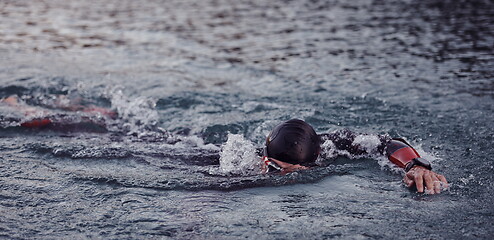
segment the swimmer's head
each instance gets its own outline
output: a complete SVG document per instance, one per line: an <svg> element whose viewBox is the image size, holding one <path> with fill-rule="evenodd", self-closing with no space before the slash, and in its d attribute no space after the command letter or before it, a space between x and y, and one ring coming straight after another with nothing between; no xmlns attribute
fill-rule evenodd
<svg viewBox="0 0 494 240"><path fill-rule="evenodd" d="M320 145L320 139L312 127L304 121L297 119L292 119L277 125L271 132L266 139L265 154L268 157L291 164L310 165L314 164L321 150Z"/></svg>

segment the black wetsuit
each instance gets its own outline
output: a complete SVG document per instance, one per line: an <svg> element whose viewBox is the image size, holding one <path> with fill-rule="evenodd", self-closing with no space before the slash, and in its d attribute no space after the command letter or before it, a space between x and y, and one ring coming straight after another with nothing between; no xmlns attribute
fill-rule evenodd
<svg viewBox="0 0 494 240"><path fill-rule="evenodd" d="M320 134L321 144L323 144L329 140L333 143L336 150L341 150L346 151L350 154L355 155L365 155L378 153L380 154L384 154L387 144L393 139L388 135L376 135L356 133L351 131L348 129L342 129L330 133ZM380 142L373 148L366 147L354 141L358 136L371 137L376 137Z"/></svg>

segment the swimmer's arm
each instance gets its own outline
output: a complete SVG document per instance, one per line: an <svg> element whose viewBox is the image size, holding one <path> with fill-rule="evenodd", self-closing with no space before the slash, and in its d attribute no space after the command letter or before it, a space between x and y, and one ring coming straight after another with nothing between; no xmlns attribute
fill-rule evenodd
<svg viewBox="0 0 494 240"><path fill-rule="evenodd" d="M323 146L325 141L331 141L331 144L339 151L345 151L352 155L357 156L376 154L385 155L392 162L399 167L404 169L410 160L415 157L420 157L413 148L412 146L402 139L393 139L387 135L374 135L374 137L378 138L380 143L373 149L362 146L355 140L357 136L362 135L351 131L347 129L344 129L333 132L320 135ZM448 187L448 183L445 177L421 166L416 166L412 168L405 174L404 179L405 184L409 187L415 186L418 192L425 192L425 186L430 194L439 193L441 190L441 185L444 189ZM396 156L392 157L392 151L397 149L396 145L399 145L411 148L410 154L414 154L418 155L411 158L397 159ZM371 135L362 134L365 136L373 136Z"/></svg>
<svg viewBox="0 0 494 240"><path fill-rule="evenodd" d="M392 139L387 135L376 135L364 134L356 133L347 129L343 129L324 134L319 135L323 148L336 148L333 150L338 150L337 153L342 153L346 152L354 156L359 156L372 155L376 154L380 155L384 154L387 142L388 142ZM363 146L363 142L355 141L357 137L363 138L367 138L371 141L375 140L375 143L372 143L373 147ZM330 149L324 149L327 150L332 150Z"/></svg>
<svg viewBox="0 0 494 240"><path fill-rule="evenodd" d="M386 155L390 161L399 167L405 169L406 173L403 180L408 187L416 187L417 191L421 193L427 190L427 193L432 194L440 193L442 188L448 188L448 183L446 179L443 175L436 173L430 169L430 164L422 166L419 164L414 164L415 160L420 158L420 156L414 148L404 140L396 138L397 139L392 139L386 143Z"/></svg>

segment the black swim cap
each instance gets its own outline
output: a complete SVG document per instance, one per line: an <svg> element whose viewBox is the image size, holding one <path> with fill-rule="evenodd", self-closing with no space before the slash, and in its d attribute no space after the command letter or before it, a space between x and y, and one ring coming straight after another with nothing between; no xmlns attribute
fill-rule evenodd
<svg viewBox="0 0 494 240"><path fill-rule="evenodd" d="M266 140L266 156L285 162L293 164L310 165L314 163L320 152L320 139L319 137L311 126L302 120L296 119L291 119L276 126L268 136Z"/></svg>

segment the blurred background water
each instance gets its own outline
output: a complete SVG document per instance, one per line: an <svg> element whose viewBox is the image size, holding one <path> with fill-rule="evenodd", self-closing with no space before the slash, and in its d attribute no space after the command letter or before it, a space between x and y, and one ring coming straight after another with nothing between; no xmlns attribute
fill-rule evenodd
<svg viewBox="0 0 494 240"><path fill-rule="evenodd" d="M26 117L4 107L0 108L0 238L14 239L104 238L109 239L254 239L372 239L376 238L445 239L491 239L493 235L494 210L492 206L494 165L493 161L494 33L494 7L492 1L298 1L162 0L132 1L128 0L82 1L73 0L27 1L2 0L0 6L0 98L16 95L31 105L51 110L53 97L59 94L81 98L83 103L116 109L120 115L116 120L106 119L108 132L94 132L25 130L18 126ZM421 195L403 187L400 175L377 157L354 159L322 159L328 166L282 176L258 175L243 167L235 168L228 164L238 160L255 161L255 151L274 125L290 118L306 119L320 133L345 128L361 132L405 137L433 162L433 167L448 178L452 187L439 195Z"/></svg>

